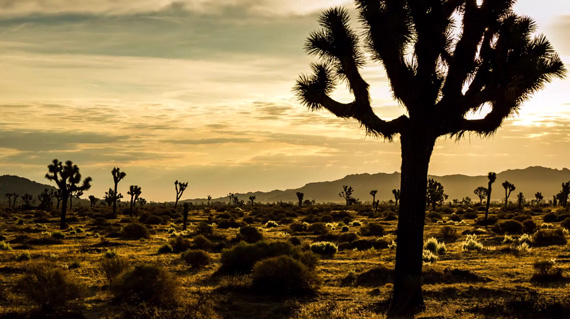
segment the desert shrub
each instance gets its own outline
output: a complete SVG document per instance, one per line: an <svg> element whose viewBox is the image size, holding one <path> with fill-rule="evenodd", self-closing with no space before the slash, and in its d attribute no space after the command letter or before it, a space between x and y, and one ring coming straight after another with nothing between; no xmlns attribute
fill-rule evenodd
<svg viewBox="0 0 570 319"><path fill-rule="evenodd" d="M194 248L205 250L209 250L213 248L213 243L207 238L203 235L199 234L201 235L197 235L192 238L192 243Z"/></svg>
<svg viewBox="0 0 570 319"><path fill-rule="evenodd" d="M252 224L255 222L254 218L250 216L243 218L243 221L246 223L251 225Z"/></svg>
<svg viewBox="0 0 570 319"><path fill-rule="evenodd" d="M185 251L191 248L192 244L189 240L181 236L176 236L176 237L170 240L169 239L169 244L172 248L174 253L180 253Z"/></svg>
<svg viewBox="0 0 570 319"><path fill-rule="evenodd" d="M362 225L360 221L353 221L352 224L353 225L351 226L358 227Z"/></svg>
<svg viewBox="0 0 570 319"><path fill-rule="evenodd" d="M477 212L473 211L467 211L462 215L463 219L476 219L478 216ZM485 209L486 208L483 208L483 212Z"/></svg>
<svg viewBox="0 0 570 319"><path fill-rule="evenodd" d="M18 279L16 283L15 290L24 295L38 307L43 313L65 312L73 308L82 301L87 292L86 287L75 279L71 279L65 271L52 263L43 262L32 264L26 269L25 275Z"/></svg>
<svg viewBox="0 0 570 319"><path fill-rule="evenodd" d="M454 213L452 213L449 218L450 220L458 222L462 220L462 219L458 214Z"/></svg>
<svg viewBox="0 0 570 319"><path fill-rule="evenodd" d="M442 243L438 242L436 238L432 237L431 236L424 244L424 250L427 250L435 254L438 254L442 255L446 253L446 248L445 243Z"/></svg>
<svg viewBox="0 0 570 319"><path fill-rule="evenodd" d="M20 253L17 258L17 261L27 261L31 260L31 256L29 252L27 251Z"/></svg>
<svg viewBox="0 0 570 319"><path fill-rule="evenodd" d="M543 216L543 221L547 223L557 222L557 214L552 212L549 212Z"/></svg>
<svg viewBox="0 0 570 319"><path fill-rule="evenodd" d="M205 236L208 236L213 234L213 227L209 224L206 222L202 221L197 225L195 233L196 232L197 234L201 234Z"/></svg>
<svg viewBox="0 0 570 319"><path fill-rule="evenodd" d="M64 239L65 237L65 235L60 231L56 231L51 233L51 237L55 239Z"/></svg>
<svg viewBox="0 0 570 319"><path fill-rule="evenodd" d="M308 228L305 223L294 222L289 225L289 229L291 233L303 232L308 230Z"/></svg>
<svg viewBox="0 0 570 319"><path fill-rule="evenodd" d="M329 231L329 230L325 223L319 222L317 222L312 224L308 227L308 231L311 232L316 235L323 235L328 233Z"/></svg>
<svg viewBox="0 0 570 319"><path fill-rule="evenodd" d="M338 246L333 243L325 241L323 242L316 242L311 244L310 246L310 250L314 253L321 255L326 255L331 256L335 254L338 250Z"/></svg>
<svg viewBox="0 0 570 319"><path fill-rule="evenodd" d="M487 221L486 222L484 216L481 217L476 219L476 224L482 226L491 225L495 225L499 220L499 219L497 215L488 215Z"/></svg>
<svg viewBox="0 0 570 319"><path fill-rule="evenodd" d="M0 241L0 250L5 251L11 251L12 249L12 248L9 243L7 243L4 241Z"/></svg>
<svg viewBox="0 0 570 319"><path fill-rule="evenodd" d="M99 267L106 279L111 283L121 274L129 268L129 264L127 260L123 258L118 256L112 257L107 257L105 255L99 263Z"/></svg>
<svg viewBox="0 0 570 319"><path fill-rule="evenodd" d="M527 234L531 234L535 232L537 227L536 223L532 219L528 219L523 221L523 232Z"/></svg>
<svg viewBox="0 0 570 319"><path fill-rule="evenodd" d="M347 226L343 226L342 225L341 232L347 232L351 229Z"/></svg>
<svg viewBox="0 0 570 319"><path fill-rule="evenodd" d="M239 233L237 236L238 239L244 241L248 243L254 243L259 241L263 239L263 235L256 227L250 226L240 227Z"/></svg>
<svg viewBox="0 0 570 319"><path fill-rule="evenodd" d="M357 239L358 239L358 235L355 233L344 233L340 235L338 239L339 242L351 242Z"/></svg>
<svg viewBox="0 0 570 319"><path fill-rule="evenodd" d="M560 225L564 228L570 230L570 218L567 218L563 220Z"/></svg>
<svg viewBox="0 0 570 319"><path fill-rule="evenodd" d="M283 255L287 255L300 260L302 254L298 247L294 246L288 242L269 242L261 241L254 244L247 244L242 242L230 249L223 250L221 256L221 264L220 272L224 273L239 274L239 273L243 274L251 272L253 266L257 261L268 258Z"/></svg>
<svg viewBox="0 0 570 319"><path fill-rule="evenodd" d="M145 224L152 225L157 225L161 224L166 221L163 218L163 217L155 215L143 214L139 219L140 222Z"/></svg>
<svg viewBox="0 0 570 319"><path fill-rule="evenodd" d="M301 245L301 240L297 237L290 237L288 241L292 244L296 246Z"/></svg>
<svg viewBox="0 0 570 319"><path fill-rule="evenodd" d="M205 251L203 250L188 250L183 253L182 253L181 257L185 262L189 264L194 268L201 268L211 263L211 258L209 254Z"/></svg>
<svg viewBox="0 0 570 319"><path fill-rule="evenodd" d="M360 227L360 232L362 236L383 236L385 233L384 228L380 225L376 223L369 223Z"/></svg>
<svg viewBox="0 0 570 319"><path fill-rule="evenodd" d="M448 241L452 242L456 240L459 236L459 235L454 227L447 225L440 228L439 235L444 241Z"/></svg>
<svg viewBox="0 0 570 319"><path fill-rule="evenodd" d="M133 239L150 238L150 233L149 229L145 226L141 224L136 223L132 223L127 225L122 229L119 236L125 239Z"/></svg>
<svg viewBox="0 0 570 319"><path fill-rule="evenodd" d="M535 271L531 279L532 282L542 282L557 281L561 281L565 279L562 275L562 270L556 267L554 258L549 260L538 260L533 263L533 267Z"/></svg>
<svg viewBox="0 0 570 319"><path fill-rule="evenodd" d="M566 212L565 213L561 213L556 217L556 221L559 222L563 221L568 218L570 218L570 213Z"/></svg>
<svg viewBox="0 0 570 319"><path fill-rule="evenodd" d="M495 233L502 234L506 233L513 234L518 234L523 233L523 225L521 222L514 220L507 220L497 224L496 223L492 229Z"/></svg>
<svg viewBox="0 0 570 319"><path fill-rule="evenodd" d="M388 248L389 244L385 239L381 238L379 239L358 239L351 242L347 244L343 244L338 248L346 249L348 249L367 250L372 248L377 249L383 249Z"/></svg>
<svg viewBox="0 0 570 319"><path fill-rule="evenodd" d="M330 215L330 214L326 214L322 216L321 215L320 222L326 223L330 223L334 221L333 216Z"/></svg>
<svg viewBox="0 0 570 319"><path fill-rule="evenodd" d="M437 219L442 219L442 217L440 213L435 211L431 211L426 214L426 217L432 220Z"/></svg>
<svg viewBox="0 0 570 319"><path fill-rule="evenodd" d="M160 254L167 254L175 252L172 246L168 244L164 244L158 249L157 253Z"/></svg>
<svg viewBox="0 0 570 319"><path fill-rule="evenodd" d="M525 221L526 220L532 220L532 216L530 214L526 213L527 214L516 214L513 218L513 219L521 222L521 223Z"/></svg>
<svg viewBox="0 0 570 319"><path fill-rule="evenodd" d="M556 229L541 229L536 232L533 236L532 241L533 246L539 246L562 245L566 245L567 241L565 237L562 229L558 228Z"/></svg>
<svg viewBox="0 0 570 319"><path fill-rule="evenodd" d="M257 262L254 267L252 273L252 287L255 292L261 293L265 293L283 296L289 296L300 295L312 292L318 287L319 281L316 273L297 260L288 256L277 256Z"/></svg>
<svg viewBox="0 0 570 319"><path fill-rule="evenodd" d="M433 263L437 261L437 255L435 255L432 251L424 249L422 255L422 261L425 263Z"/></svg>
<svg viewBox="0 0 570 319"><path fill-rule="evenodd" d="M145 302L151 305L160 306L171 306L177 303L178 287L178 283L166 269L155 265L138 265L132 270L124 273L113 282L111 286L111 290L116 300L130 304L132 303Z"/></svg>
<svg viewBox="0 0 570 319"><path fill-rule="evenodd" d="M267 228L271 228L278 227L278 223L272 220L270 220L266 222L264 227Z"/></svg>
<svg viewBox="0 0 570 319"><path fill-rule="evenodd" d="M480 243L477 239L477 235L473 234L468 234L462 244L462 251L479 250L477 251L483 250L484 247L482 243Z"/></svg>

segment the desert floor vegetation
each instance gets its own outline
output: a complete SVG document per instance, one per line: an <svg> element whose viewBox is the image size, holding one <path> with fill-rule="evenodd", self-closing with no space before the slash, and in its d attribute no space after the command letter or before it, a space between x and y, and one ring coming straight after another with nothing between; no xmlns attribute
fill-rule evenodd
<svg viewBox="0 0 570 319"><path fill-rule="evenodd" d="M149 203L134 216L112 215L111 207L97 206L92 208L78 207L68 213L69 228L60 231L58 212L6 208L0 211L0 318L384 318L393 286L397 218L393 205L380 205L377 212L368 205L316 205L300 208L295 204L218 207L193 206L189 214L187 229L183 232L183 208ZM492 206L490 214L496 222L486 227L479 222L485 213L477 206L459 206L431 209L425 220L423 285L427 309L417 318L567 318L570 313L570 297L568 293L570 256L567 211L558 207L527 207L520 210Z"/></svg>

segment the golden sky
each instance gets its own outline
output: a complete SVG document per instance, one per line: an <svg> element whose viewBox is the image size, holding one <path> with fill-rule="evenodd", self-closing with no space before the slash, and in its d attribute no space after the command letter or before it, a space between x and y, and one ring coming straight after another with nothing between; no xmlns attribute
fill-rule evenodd
<svg viewBox="0 0 570 319"><path fill-rule="evenodd" d="M119 187L124 194L130 185L141 185L145 199L158 201L173 200L175 179L190 182L184 198L224 196L228 193L300 187L308 182L338 179L348 174L398 171L400 166L399 144L368 137L355 121L338 119L324 112L310 113L296 101L291 89L297 76L308 72L311 59L303 51L303 44L310 31L317 29L317 18L320 11L336 4L353 8L351 1L260 0L122 0L0 0L0 172L49 183L43 178L52 159L71 160L80 166L83 175L94 178L91 194L101 198L112 183L111 170L116 165L128 174ZM430 173L440 175L460 173L470 175L538 165L556 168L568 167L570 155L570 79L554 81L524 105L517 116L506 122L495 136L484 139L471 135L459 141L439 139L432 159ZM516 11L533 17L567 64L570 60L570 4L567 0L519 0ZM398 117L403 111L392 99L382 67L371 64L362 72L370 84L375 111L386 119ZM335 94L341 99L347 96L342 90Z"/></svg>

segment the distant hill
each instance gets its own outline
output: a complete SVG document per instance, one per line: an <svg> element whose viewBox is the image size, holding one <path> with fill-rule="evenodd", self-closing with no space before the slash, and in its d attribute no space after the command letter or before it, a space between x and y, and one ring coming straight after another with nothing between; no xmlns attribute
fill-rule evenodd
<svg viewBox="0 0 570 319"><path fill-rule="evenodd" d="M297 189L275 190L268 192L260 192L238 193L237 196L247 202L249 196L256 196L256 202L297 202L296 192L303 192L305 199L314 200L318 202L331 202L342 203L342 199L338 195L344 185L352 186L354 190L354 197L364 201L371 201L370 190L377 189L378 193L376 198L385 201L392 199L392 190L400 187L400 172L392 173L362 174L349 175L341 179L333 181L310 183ZM504 195L504 189L501 185L506 179L515 185L516 189L511 196L513 200L520 191L528 200L533 199L536 192L541 192L546 200L551 200L552 196L560 191L562 182L570 181L570 170L565 168L561 170L539 167L529 167L525 169L508 170L497 174L497 179L493 186L492 201L500 201ZM469 197L474 201L478 201L478 197L472 192L479 186L487 186L487 175L475 176L457 175L435 176L429 176L444 185L445 193L449 195L449 200ZM206 198L188 200L194 203L207 202ZM228 202L228 197L212 199L215 201Z"/></svg>
<svg viewBox="0 0 570 319"><path fill-rule="evenodd" d="M8 200L5 194L8 193L16 193L20 195L20 197L25 194L28 193L32 195L34 199L34 203L37 203L37 195L43 192L46 188L55 190L55 187L48 185L35 182L25 178L11 175L2 175L0 178L0 202L3 205L7 204Z"/></svg>

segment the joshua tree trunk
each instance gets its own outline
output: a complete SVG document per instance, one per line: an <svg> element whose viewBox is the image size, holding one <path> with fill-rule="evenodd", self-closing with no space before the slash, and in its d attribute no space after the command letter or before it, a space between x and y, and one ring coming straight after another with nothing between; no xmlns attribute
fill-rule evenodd
<svg viewBox="0 0 570 319"><path fill-rule="evenodd" d="M423 246L423 230L425 215L427 178L429 163L435 142L435 138L429 137L423 129L414 128L414 132L403 133L401 137L402 158L401 177L401 192L399 212L394 290L392 302L388 315L390 319L415 313L424 308L424 304L421 286L422 254Z"/></svg>
<svg viewBox="0 0 570 319"><path fill-rule="evenodd" d="M62 197L62 207L60 226L60 230L61 228L62 230L67 228L66 219L67 205L67 201L69 196L67 194L63 194Z"/></svg>

